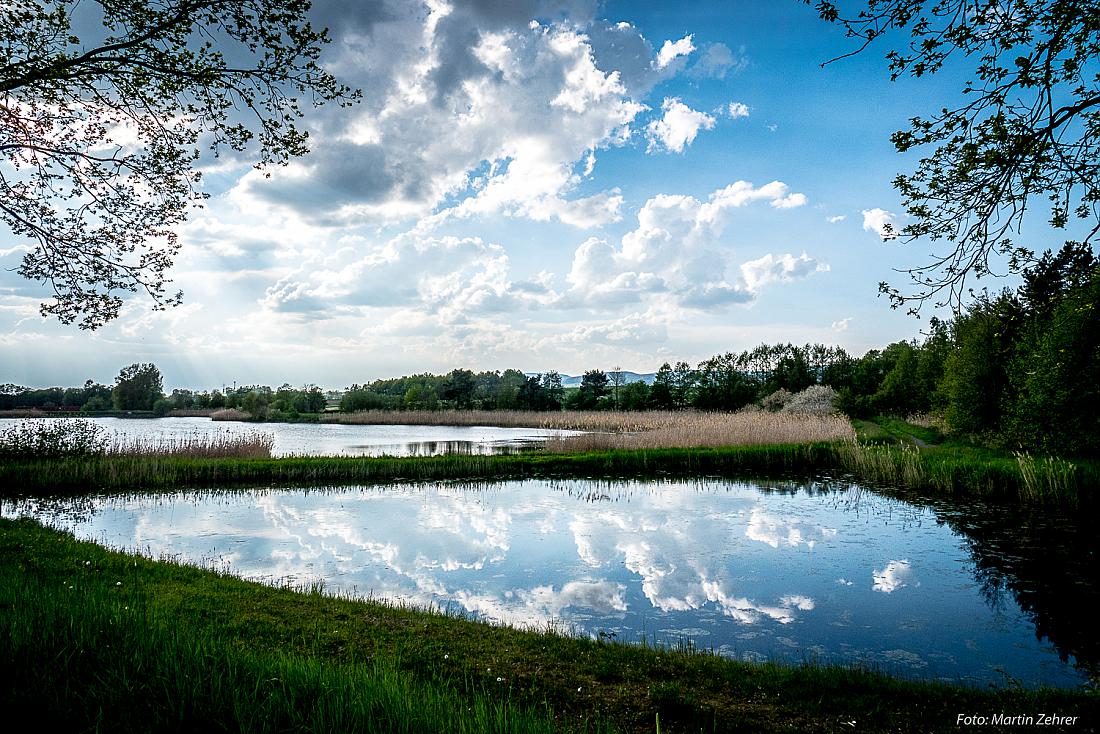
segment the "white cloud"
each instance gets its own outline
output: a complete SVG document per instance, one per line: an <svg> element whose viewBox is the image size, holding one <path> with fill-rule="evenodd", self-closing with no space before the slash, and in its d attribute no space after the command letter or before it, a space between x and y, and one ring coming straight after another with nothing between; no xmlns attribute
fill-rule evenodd
<svg viewBox="0 0 1100 734"><path fill-rule="evenodd" d="M679 57L685 57L692 53L695 49L693 42L693 35L690 34L674 42L670 40L666 40L659 52L655 61L655 66L659 69L663 69Z"/></svg>
<svg viewBox="0 0 1100 734"><path fill-rule="evenodd" d="M847 317L840 320L832 322L830 327L833 331L838 333L847 331L853 318L851 317Z"/></svg>
<svg viewBox="0 0 1100 734"><path fill-rule="evenodd" d="M744 47L741 47L736 55L723 43L714 43L706 47L699 59L688 71L688 75L699 78L707 78L724 79L727 73L741 71L748 67L749 63Z"/></svg>
<svg viewBox="0 0 1100 734"><path fill-rule="evenodd" d="M760 258L743 263L740 267L743 279L750 291L757 291L773 283L787 283L807 277L812 274L829 271L829 266L803 253L797 257L789 253L780 255L768 254Z"/></svg>
<svg viewBox="0 0 1100 734"><path fill-rule="evenodd" d="M750 116L750 109L746 104L739 102L730 102L726 107L726 114L730 117L734 119L744 118Z"/></svg>
<svg viewBox="0 0 1100 734"><path fill-rule="evenodd" d="M897 219L897 215L891 212L878 208L861 211L863 218L863 230L874 232L885 240L892 239L898 236L896 225Z"/></svg>
<svg viewBox="0 0 1100 734"><path fill-rule="evenodd" d="M577 248L567 280L571 286L566 302L609 305L637 302L648 296L663 294L679 305L692 308L706 308L750 301L759 289L773 282L787 282L828 268L807 255L770 255L742 266L739 278L731 281L725 277L730 255L720 242L731 211L755 202L767 202L775 209L785 209L805 203L804 194L790 191L786 184L777 180L756 188L747 181L738 181L712 193L705 203L691 196L661 194L648 200L638 214L638 226L623 236L618 247L601 238L589 238Z"/></svg>
<svg viewBox="0 0 1100 734"><path fill-rule="evenodd" d="M646 133L649 144L647 151L651 152L660 148L677 153L683 152L684 148L692 143L701 129L710 130L715 126L715 118L703 112L691 109L677 98L665 98L662 104L663 117L651 121L646 128Z"/></svg>
<svg viewBox="0 0 1100 734"><path fill-rule="evenodd" d="M315 154L265 178L257 174L244 177L238 197L298 210L312 218L341 226L405 220L442 210L439 220L501 213L544 221L555 216L586 227L596 209L594 200L572 207L571 196L579 180L573 169L583 159L591 169L599 150L628 140L630 125L645 106L631 98L617 70L605 71L598 65L591 39L569 23L529 26L521 7L487 17L475 6L460 5L445 12L435 7L422 18L403 4L400 24L413 40L386 37L388 45L372 48L372 58L387 58L387 64L363 62L364 71L349 62L349 82L372 90L362 107L345 113L315 134ZM615 221L614 194L603 192L604 215L600 221Z"/></svg>
<svg viewBox="0 0 1100 734"><path fill-rule="evenodd" d="M846 220L846 215L836 215L834 216L830 216L826 218L826 221L831 224L834 224L842 222Z"/></svg>

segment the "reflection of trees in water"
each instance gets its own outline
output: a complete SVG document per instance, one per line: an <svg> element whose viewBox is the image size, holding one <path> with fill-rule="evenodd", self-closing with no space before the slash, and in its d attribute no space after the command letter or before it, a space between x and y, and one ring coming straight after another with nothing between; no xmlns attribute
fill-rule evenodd
<svg viewBox="0 0 1100 734"><path fill-rule="evenodd" d="M974 575L984 599L997 612L1004 612L1006 592L1010 592L1019 606L1034 624L1037 638L1049 640L1064 662L1072 657L1094 683L1100 682L1100 636L1095 618L1100 606L1100 593L1095 580L1100 578L1097 536L1083 527L1079 519L1044 508L1003 507L984 503L963 506L936 502L938 518L962 537L974 565Z"/></svg>

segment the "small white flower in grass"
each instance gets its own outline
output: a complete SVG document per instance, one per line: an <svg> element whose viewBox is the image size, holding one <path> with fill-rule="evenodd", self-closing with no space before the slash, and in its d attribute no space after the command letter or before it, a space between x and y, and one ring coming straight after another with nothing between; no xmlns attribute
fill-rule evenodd
<svg viewBox="0 0 1100 734"><path fill-rule="evenodd" d="M90 561L85 561L85 565L87 566L90 565Z"/></svg>
<svg viewBox="0 0 1100 734"><path fill-rule="evenodd" d="M503 681L503 678L498 676L496 679L497 682L499 683Z"/></svg>
<svg viewBox="0 0 1100 734"><path fill-rule="evenodd" d="M123 582L119 581L117 583L116 581L116 586L121 586Z"/></svg>
<svg viewBox="0 0 1100 734"><path fill-rule="evenodd" d="M444 656L444 660L448 660L449 658L449 654L445 654Z"/></svg>

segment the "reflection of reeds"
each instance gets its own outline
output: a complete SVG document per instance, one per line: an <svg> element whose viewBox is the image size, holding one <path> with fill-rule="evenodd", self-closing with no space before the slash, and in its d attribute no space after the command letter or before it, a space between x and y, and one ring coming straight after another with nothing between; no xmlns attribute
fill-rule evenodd
<svg viewBox="0 0 1100 734"><path fill-rule="evenodd" d="M854 441L854 432L848 420L840 415L781 414L758 411L735 413L669 413L665 423L626 433L590 433L576 436L554 438L545 443L549 452L568 452L625 449L683 448L815 443L834 441Z"/></svg>

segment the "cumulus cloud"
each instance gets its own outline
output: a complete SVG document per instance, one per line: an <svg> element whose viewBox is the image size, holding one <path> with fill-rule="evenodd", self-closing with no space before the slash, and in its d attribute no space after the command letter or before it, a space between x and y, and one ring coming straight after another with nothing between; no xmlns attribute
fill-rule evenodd
<svg viewBox="0 0 1100 734"><path fill-rule="evenodd" d="M725 109L726 114L733 119L737 119L747 117L750 115L750 108L745 104L737 101L728 103Z"/></svg>
<svg viewBox="0 0 1100 734"><path fill-rule="evenodd" d="M786 283L805 278L814 273L829 271L829 266L803 253L797 257L791 254L774 255L768 254L760 258L743 263L740 267L743 279L749 289L755 291L773 283Z"/></svg>
<svg viewBox="0 0 1100 734"><path fill-rule="evenodd" d="M837 215L833 216L826 217L826 221L831 224L839 223L846 220L846 215Z"/></svg>
<svg viewBox="0 0 1100 734"><path fill-rule="evenodd" d="M648 152L663 149L672 152L680 153L692 143L701 129L710 130L715 126L715 118L703 112L691 109L677 98L665 98L662 104L662 117L651 121L646 128L646 135L649 142Z"/></svg>
<svg viewBox="0 0 1100 734"><path fill-rule="evenodd" d="M712 193L705 202L690 196L661 194L648 200L638 214L638 226L623 236L618 246L599 238L589 238L577 248L567 280L571 287L566 297L574 302L605 305L637 302L647 295L666 293L682 306L700 308L750 301L759 289L773 282L787 282L828 268L807 255L770 255L743 265L739 279L726 280L729 252L720 243L731 211L756 202L766 202L775 209L785 209L804 204L807 198L801 193L791 192L786 184L777 180L758 187L746 181L738 181Z"/></svg>
<svg viewBox="0 0 1100 734"><path fill-rule="evenodd" d="M326 265L307 263L299 270L285 276L266 290L261 306L270 311L296 314L303 318L327 318L343 309L360 309L364 307L418 308L449 322L461 321L476 314L495 313L520 308L527 304L546 303L556 298L543 277L520 285L511 282L508 256L501 246L473 237L462 238L403 235L379 246L364 242L358 243L367 254Z"/></svg>
<svg viewBox="0 0 1100 734"><path fill-rule="evenodd" d="M691 54L695 49L693 42L693 35L690 34L676 41L666 40L659 52L654 63L659 70L669 66L673 61L679 57L685 57Z"/></svg>
<svg viewBox="0 0 1100 734"><path fill-rule="evenodd" d="M628 93L619 70L600 68L591 37L577 29L593 21L570 14L568 23L555 21L566 13L592 12L574 3L546 2L469 2L450 7L430 5L426 12L415 3L391 1L375 12L345 11L356 19L345 26L338 21L340 11L326 5L326 19L336 31L332 63L345 72L345 80L368 91L364 105L331 117L313 134L315 154L270 176L248 175L238 186L243 197L301 211L310 217L341 226L423 217L440 206L459 218L501 212L543 221L554 217L586 227L598 209L608 213L599 221L615 221L614 194L572 206L572 192L579 180L573 166L584 158L592 164L598 151L629 139L629 126L645 107ZM548 22L531 22L535 17L552 19Z"/></svg>
<svg viewBox="0 0 1100 734"><path fill-rule="evenodd" d="M861 211L863 218L863 230L874 232L884 240L892 239L898 236L896 225L897 219L897 215L891 212L878 208Z"/></svg>
<svg viewBox="0 0 1100 734"><path fill-rule="evenodd" d="M842 332L847 331L853 318L851 317L848 317L832 322L830 328L835 332Z"/></svg>

